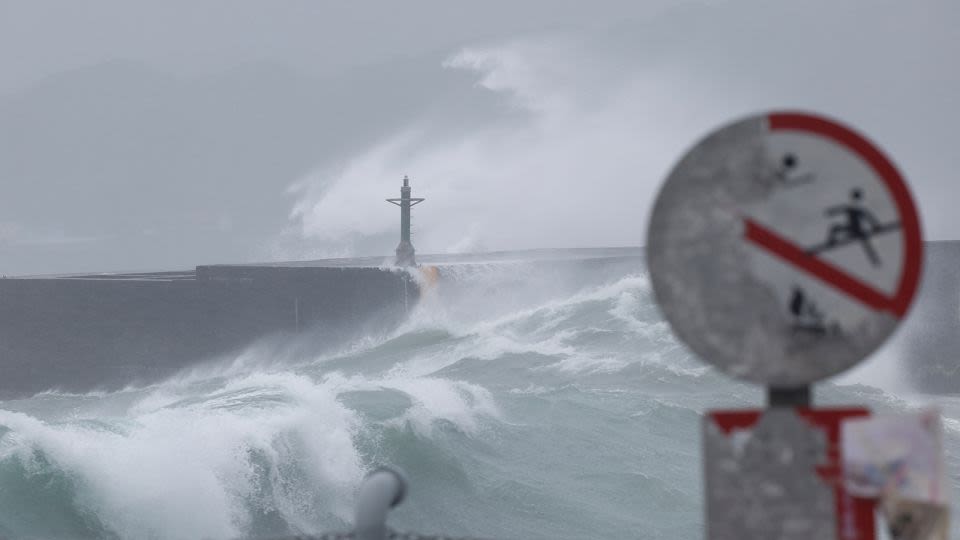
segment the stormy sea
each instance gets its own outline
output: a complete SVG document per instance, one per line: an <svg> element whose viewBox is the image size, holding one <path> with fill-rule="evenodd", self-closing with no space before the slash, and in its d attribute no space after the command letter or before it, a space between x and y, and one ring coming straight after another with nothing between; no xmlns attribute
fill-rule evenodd
<svg viewBox="0 0 960 540"><path fill-rule="evenodd" d="M393 529L495 539L694 539L703 537L700 422L706 408L753 408L764 402L762 389L721 376L677 341L657 310L643 265L628 258L588 268L544 273L542 266L520 261L445 267L435 289L428 289L403 325L352 340L310 340L300 344L256 343L239 355L207 361L162 382L75 395L51 390L25 399L0 401L0 536L14 538L111 538L158 539L270 537L347 530L351 524L354 499L363 476L381 463L404 469L411 483L408 498L390 517ZM960 487L960 400L948 392L922 393L910 380L910 325L890 343L855 370L815 387L816 405L861 404L880 412L909 411L932 403L942 406L950 482Z"/></svg>

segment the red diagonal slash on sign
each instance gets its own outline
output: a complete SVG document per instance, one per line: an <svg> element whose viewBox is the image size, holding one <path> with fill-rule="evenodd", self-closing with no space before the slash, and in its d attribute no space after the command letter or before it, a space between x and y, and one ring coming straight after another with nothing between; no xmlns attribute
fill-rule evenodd
<svg viewBox="0 0 960 540"><path fill-rule="evenodd" d="M918 286L921 269L923 248L918 215L904 180L894 165L876 146L861 135L835 122L808 114L787 112L770 114L768 121L771 132L790 131L805 133L823 137L836 143L862 158L873 170L886 187L897 208L897 215L902 227L904 244L903 265L896 292L893 296L885 294L835 266L807 253L786 239L747 218L745 232L747 239L812 275L876 310L888 311L901 319L905 315Z"/></svg>
<svg viewBox="0 0 960 540"><path fill-rule="evenodd" d="M807 273L830 285L871 308L878 311L889 311L899 318L905 314L906 306L901 304L896 297L892 297L876 289L840 268L813 255L808 253L787 239L748 218L745 218L745 238L770 253L779 257L794 267Z"/></svg>

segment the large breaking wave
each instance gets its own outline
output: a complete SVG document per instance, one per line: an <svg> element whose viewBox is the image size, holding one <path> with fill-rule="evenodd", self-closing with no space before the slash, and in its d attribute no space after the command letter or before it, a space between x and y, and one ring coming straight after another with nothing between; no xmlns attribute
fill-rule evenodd
<svg viewBox="0 0 960 540"><path fill-rule="evenodd" d="M80 395L52 392L0 404L0 535L21 538L200 538L259 537L348 529L355 490L364 474L380 462L402 467L411 478L411 497L392 517L395 528L494 538L702 538L699 431L700 414L708 407L750 407L763 401L759 389L728 380L703 365L676 342L654 306L646 276L627 265L612 271L550 276L521 263L448 268L439 289L428 294L402 328L336 348L302 348L278 363L269 345L256 346L230 362L206 365L149 387ZM880 410L906 410L923 401L845 379L845 385L823 385L816 394L817 403L862 403ZM940 398L946 408L951 472L956 486L960 404L952 398Z"/></svg>

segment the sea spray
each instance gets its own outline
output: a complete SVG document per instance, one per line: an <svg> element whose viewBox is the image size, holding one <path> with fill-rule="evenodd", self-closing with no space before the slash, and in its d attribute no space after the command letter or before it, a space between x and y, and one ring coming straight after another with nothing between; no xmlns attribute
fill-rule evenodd
<svg viewBox="0 0 960 540"><path fill-rule="evenodd" d="M763 401L760 391L714 373L675 341L652 302L648 281L639 269L547 276L532 285L524 263L500 268L461 268L420 304L400 329L347 343L298 345L261 343L238 356L193 369L159 384L91 394L46 393L0 406L0 534L12 537L57 538L210 538L259 537L346 529L360 478L380 462L404 468L411 480L411 495L391 519L398 529L498 538L701 538L702 530L699 424L706 407L754 407ZM822 403L861 403L882 410L909 410L925 400L897 396L855 380L843 386L821 385L815 399ZM958 470L960 405L944 399L949 462L954 479Z"/></svg>

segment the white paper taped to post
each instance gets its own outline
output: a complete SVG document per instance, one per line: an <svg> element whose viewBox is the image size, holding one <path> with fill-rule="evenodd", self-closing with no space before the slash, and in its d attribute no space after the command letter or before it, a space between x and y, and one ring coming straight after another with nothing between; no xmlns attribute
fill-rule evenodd
<svg viewBox="0 0 960 540"><path fill-rule="evenodd" d="M657 301L677 335L703 359L732 376L772 386L796 387L820 380L852 367L879 347L906 314L916 292L921 271L922 241L918 215L904 180L890 160L866 138L834 121L805 113L769 113L750 117L716 130L693 147L674 168L656 200L649 227L647 247L648 264Z"/></svg>
<svg viewBox="0 0 960 540"><path fill-rule="evenodd" d="M879 506L895 540L947 540L948 526L950 482L945 470L942 427L939 410L929 409L914 413L853 418L842 424L842 456L845 485L845 490L858 496L879 499Z"/></svg>

